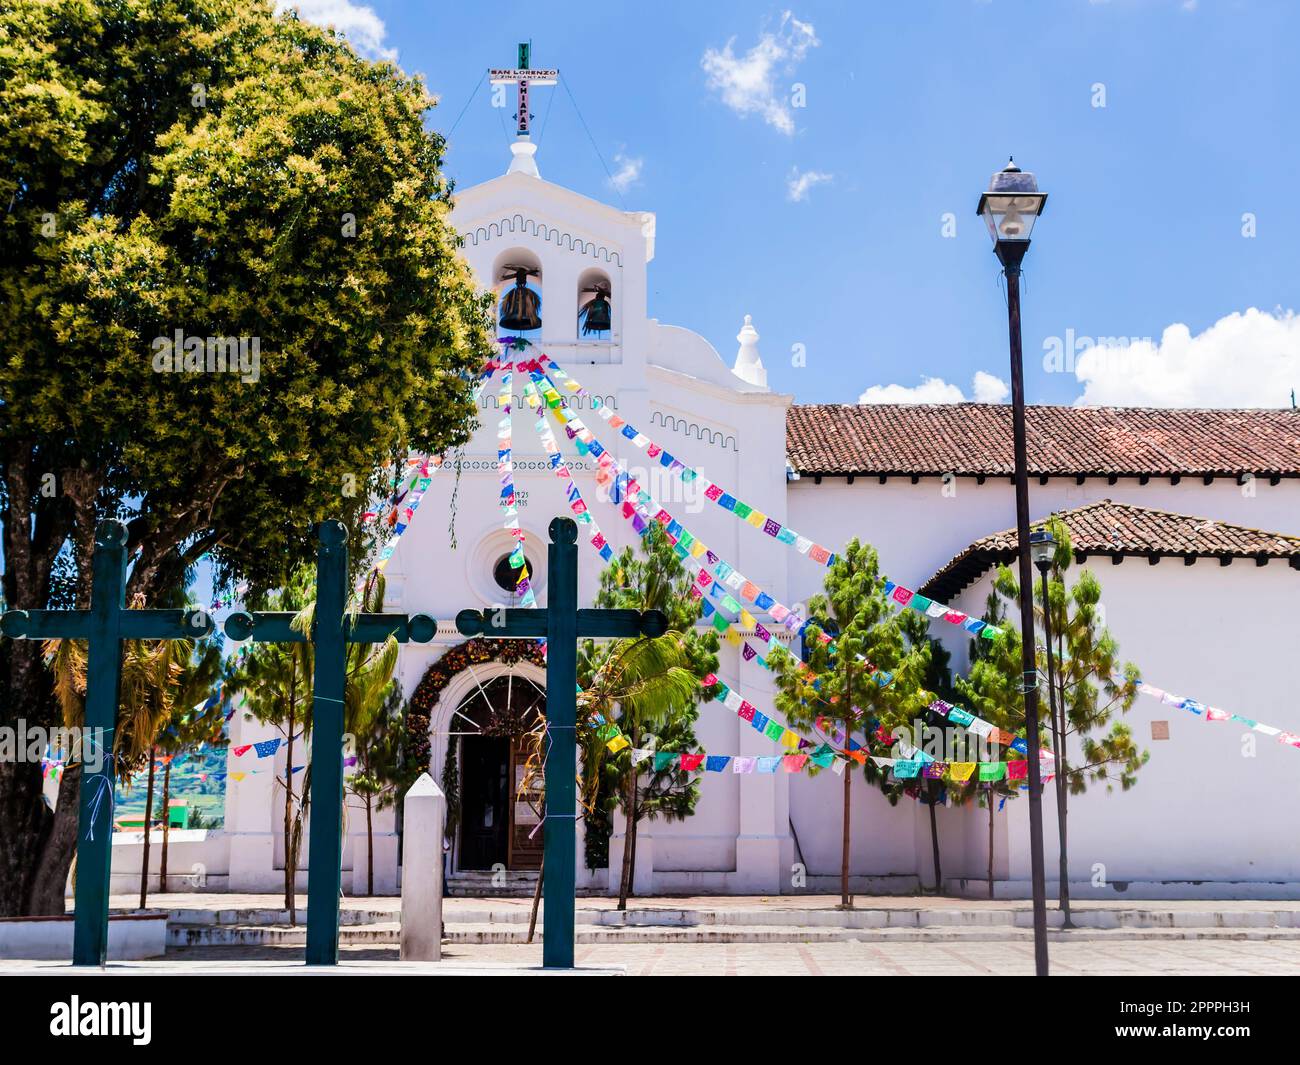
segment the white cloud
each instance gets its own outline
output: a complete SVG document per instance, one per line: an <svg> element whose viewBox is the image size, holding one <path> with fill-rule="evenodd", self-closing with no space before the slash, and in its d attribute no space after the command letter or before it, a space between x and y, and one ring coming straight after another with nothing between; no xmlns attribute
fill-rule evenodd
<svg viewBox="0 0 1300 1065"><path fill-rule="evenodd" d="M984 403L1000 403L1005 401L1009 395L1010 391L1009 385L1001 379L980 369L974 376L972 386L973 401Z"/></svg>
<svg viewBox="0 0 1300 1065"><path fill-rule="evenodd" d="M397 61L397 49L383 47L387 28L382 20L370 6L355 4L348 0L276 0L275 9L277 14L295 8L303 21L332 28L344 35L359 53L370 58Z"/></svg>
<svg viewBox="0 0 1300 1065"><path fill-rule="evenodd" d="M828 173L812 170L800 172L798 168L794 167L787 179L787 197L793 202L803 202L807 197L809 191L815 186L832 180L832 175Z"/></svg>
<svg viewBox="0 0 1300 1065"><path fill-rule="evenodd" d="M733 51L734 37L720 50L708 48L701 59L701 65L708 76L708 86L719 93L724 104L742 117L756 112L765 122L789 136L794 132L793 115L783 92L778 96L776 80L778 74L791 74L811 49L820 43L811 24L799 21L790 11L784 11L777 32L762 32L757 44L739 57Z"/></svg>
<svg viewBox="0 0 1300 1065"><path fill-rule="evenodd" d="M630 158L620 153L615 153L614 161L618 168L609 179L609 183L620 193L626 192L628 188L639 181L644 160L640 157Z"/></svg>
<svg viewBox="0 0 1300 1065"><path fill-rule="evenodd" d="M1167 326L1158 342L1148 339L1131 339L1127 343L1083 345L1084 338L1073 338L1074 344L1064 350L1066 372L1072 368L1084 388L1077 404L1177 407L1279 407L1289 404L1291 389L1300 389L1300 318L1291 310L1270 313L1253 308L1225 316L1195 337L1184 323Z"/></svg>
<svg viewBox="0 0 1300 1065"><path fill-rule="evenodd" d="M966 401L966 396L958 385L948 383L941 378L923 377L921 385L909 386L894 384L869 386L858 398L859 404L937 404L958 403ZM996 376L981 370L975 374L972 387L974 401L994 403L1003 401L1009 392L1009 386Z"/></svg>

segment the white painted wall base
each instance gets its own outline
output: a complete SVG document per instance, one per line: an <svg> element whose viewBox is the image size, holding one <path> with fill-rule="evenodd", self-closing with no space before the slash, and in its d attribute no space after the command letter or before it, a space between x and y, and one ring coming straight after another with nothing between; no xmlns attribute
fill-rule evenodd
<svg viewBox="0 0 1300 1065"><path fill-rule="evenodd" d="M1070 882L1071 901L1182 900L1300 900L1300 881L1205 881L1172 880L1116 882L1097 888L1089 882ZM1027 879L994 882L994 897L998 899L1028 899L1032 897L1031 882ZM949 894L967 898L987 898L987 880L948 880L944 883ZM1046 885L1049 913L1057 907L1057 880L1048 880Z"/></svg>
<svg viewBox="0 0 1300 1065"><path fill-rule="evenodd" d="M16 918L0 919L0 958L30 960L71 960L73 951L74 919L71 915L64 917ZM167 915L162 912L139 915L114 915L109 917L107 957L111 961L134 960L162 957L166 951Z"/></svg>

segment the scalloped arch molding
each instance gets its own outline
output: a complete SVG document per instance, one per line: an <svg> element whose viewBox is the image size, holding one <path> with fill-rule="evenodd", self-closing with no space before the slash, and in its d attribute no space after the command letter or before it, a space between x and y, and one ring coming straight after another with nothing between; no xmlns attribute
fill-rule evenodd
<svg viewBox="0 0 1300 1065"><path fill-rule="evenodd" d="M520 212L497 221L477 226L465 236L472 245L509 235L530 235L552 244L622 268L621 254L606 247L583 239L573 234L526 217Z"/></svg>

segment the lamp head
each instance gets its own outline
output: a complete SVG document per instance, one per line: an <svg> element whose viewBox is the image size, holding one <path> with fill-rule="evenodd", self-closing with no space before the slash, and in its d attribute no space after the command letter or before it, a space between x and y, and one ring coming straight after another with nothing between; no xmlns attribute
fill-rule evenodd
<svg viewBox="0 0 1300 1065"><path fill-rule="evenodd" d="M1029 540L1031 557L1034 564L1041 572L1045 572L1052 562L1057 542L1051 532L1047 530L1037 530L1031 532Z"/></svg>
<svg viewBox="0 0 1300 1065"><path fill-rule="evenodd" d="M1048 194L1039 191L1034 173L1022 171L1012 160L1002 170L992 175L989 187L979 198L978 213L984 219L995 244L1010 241L1028 243L1036 219L1043 211Z"/></svg>

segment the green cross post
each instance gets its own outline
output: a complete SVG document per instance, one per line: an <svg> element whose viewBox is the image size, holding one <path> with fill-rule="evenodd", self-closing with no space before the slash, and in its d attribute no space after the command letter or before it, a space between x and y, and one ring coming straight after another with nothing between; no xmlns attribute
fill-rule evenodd
<svg viewBox="0 0 1300 1065"><path fill-rule="evenodd" d="M80 786L75 899L73 965L102 966L107 959L109 896L112 845L115 765L113 752L120 697L123 640L151 640L196 639L210 635L216 628L205 610L125 609L127 529L120 521L106 521L97 526L92 568L91 604L89 610L14 610L0 617L0 632L12 638L85 640L88 644L86 696L81 756L83 766L99 763L99 772L83 772Z"/></svg>
<svg viewBox="0 0 1300 1065"><path fill-rule="evenodd" d="M226 635L239 642L314 642L313 726L311 745L311 812L308 846L308 894L306 964L335 965L338 961L339 902L341 891L344 705L347 643L381 643L391 635L401 642L428 642L436 632L436 620L424 614L348 613L348 557L346 529L340 521L326 521L316 526L318 541L316 597L311 636L292 628L293 612L235 612L225 622Z"/></svg>
<svg viewBox="0 0 1300 1065"><path fill-rule="evenodd" d="M659 636L667 632L667 619L661 611L577 609L577 526L571 518L555 518L549 525L548 572L548 605L545 609L525 608L485 611L463 610L455 618L459 631L466 636L547 639L546 715L548 746L545 768L543 964L545 968L572 968L574 963L576 844L576 732L577 640L581 638Z"/></svg>

